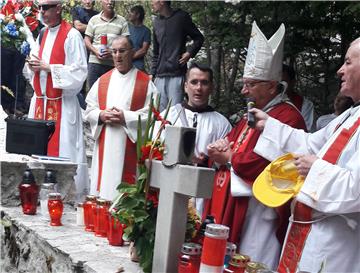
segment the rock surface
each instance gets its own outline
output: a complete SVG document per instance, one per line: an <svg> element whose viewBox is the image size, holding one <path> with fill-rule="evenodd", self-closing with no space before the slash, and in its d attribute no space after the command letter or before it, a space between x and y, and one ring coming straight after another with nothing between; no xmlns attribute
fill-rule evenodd
<svg viewBox="0 0 360 273"><path fill-rule="evenodd" d="M75 222L76 214L72 208L67 206L63 215L62 220L63 226L57 227L51 227L48 220L44 219L41 215L24 215L19 207L10 208L0 207L2 216L3 229L1 238L3 267L5 269L17 268L17 272L36 272L71 273L76 272L93 273L142 272L138 264L130 261L127 245L119 247L110 246L106 238L97 237L91 232L84 231L83 227L76 226Z"/></svg>

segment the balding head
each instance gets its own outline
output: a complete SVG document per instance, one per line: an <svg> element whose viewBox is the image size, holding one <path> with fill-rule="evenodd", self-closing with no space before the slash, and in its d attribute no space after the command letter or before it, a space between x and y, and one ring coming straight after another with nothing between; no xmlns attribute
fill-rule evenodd
<svg viewBox="0 0 360 273"><path fill-rule="evenodd" d="M112 45L110 50L111 50L114 63L114 65L119 72L123 74L125 74L130 71L133 65L132 64L133 56L134 52L132 43L128 36L119 36L113 40Z"/></svg>
<svg viewBox="0 0 360 273"><path fill-rule="evenodd" d="M341 80L341 85L340 92L345 96L351 97L355 103L360 101L360 38L356 38L351 44L346 54L344 63L337 73Z"/></svg>

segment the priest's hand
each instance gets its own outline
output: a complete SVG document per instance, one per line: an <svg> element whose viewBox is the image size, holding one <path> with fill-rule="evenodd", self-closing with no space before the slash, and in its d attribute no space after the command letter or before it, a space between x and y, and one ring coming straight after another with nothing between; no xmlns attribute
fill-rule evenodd
<svg viewBox="0 0 360 273"><path fill-rule="evenodd" d="M102 123L106 124L110 124L112 123L111 118L113 115L113 113L111 109L105 109L100 112L99 118Z"/></svg>
<svg viewBox="0 0 360 273"><path fill-rule="evenodd" d="M313 164L318 158L317 156L312 154L307 154L309 155L296 155L294 156L295 160L294 163L300 175L306 177L310 170Z"/></svg>
<svg viewBox="0 0 360 273"><path fill-rule="evenodd" d="M28 60L29 66L30 69L35 72L42 71L51 72L50 65L46 63L46 62L34 55L33 54L30 60Z"/></svg>
<svg viewBox="0 0 360 273"><path fill-rule="evenodd" d="M267 120L269 117L269 115L263 111L256 108L253 108L248 110L249 112L254 114L255 118L255 128L260 131L263 131L264 128Z"/></svg>
<svg viewBox="0 0 360 273"><path fill-rule="evenodd" d="M114 107L110 110L112 110L112 116L110 117L111 123L116 123L124 126L125 124L126 126L123 110L119 109L115 107Z"/></svg>

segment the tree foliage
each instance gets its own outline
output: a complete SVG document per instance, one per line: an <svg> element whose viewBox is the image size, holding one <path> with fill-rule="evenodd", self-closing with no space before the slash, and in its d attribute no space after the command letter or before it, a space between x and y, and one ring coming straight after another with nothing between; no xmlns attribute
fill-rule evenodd
<svg viewBox="0 0 360 273"><path fill-rule="evenodd" d="M225 1L172 1L172 8L181 8L190 13L194 22L205 36L205 42L202 49L196 57L197 61L207 63L214 69L215 83L215 91L212 97L212 103L216 108L227 116L240 110L242 105L240 80L242 76L247 47L251 30L251 24L255 20L268 39L277 30L281 23L284 23L286 28L284 62L294 66L297 73L297 90L314 102L317 114L319 115L330 112L333 100L339 90L339 83L335 73L341 65L350 42L360 36L360 2L352 1L249 1L227 0ZM145 25L152 29L151 1L116 1L116 12L126 18L131 7L138 4L143 5L146 12ZM151 59L151 48L146 59L147 68ZM96 9L101 10L100 2L96 2Z"/></svg>

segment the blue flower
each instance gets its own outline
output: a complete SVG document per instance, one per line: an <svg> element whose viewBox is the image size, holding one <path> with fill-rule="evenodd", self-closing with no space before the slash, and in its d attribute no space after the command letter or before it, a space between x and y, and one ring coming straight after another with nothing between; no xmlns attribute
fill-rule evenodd
<svg viewBox="0 0 360 273"><path fill-rule="evenodd" d="M5 27L4 29L6 33L7 33L11 36L13 37L17 37L19 36L19 32L18 32L14 23L8 23Z"/></svg>
<svg viewBox="0 0 360 273"><path fill-rule="evenodd" d="M22 55L26 56L29 55L30 51L30 45L27 41L23 41L21 45L20 51Z"/></svg>

